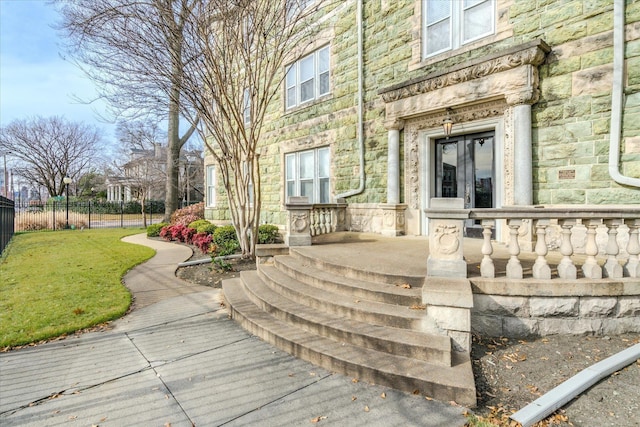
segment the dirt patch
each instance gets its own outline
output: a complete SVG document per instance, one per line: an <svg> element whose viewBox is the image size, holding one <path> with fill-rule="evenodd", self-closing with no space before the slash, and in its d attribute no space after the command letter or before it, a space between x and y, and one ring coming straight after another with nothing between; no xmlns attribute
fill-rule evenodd
<svg viewBox="0 0 640 427"><path fill-rule="evenodd" d="M478 396L478 406L473 412L489 425L506 426L518 426L507 417L587 367L635 344L640 343L640 334L626 334L621 336L602 337L586 336L552 336L528 340L518 340L503 338L486 338L474 337L472 356ZM640 360L608 377L607 377L538 425L598 427L610 426L621 427L640 427ZM179 268L177 276L192 283L219 288L222 280L238 276L242 270L255 270L255 261L230 261L231 269L226 271L211 263Z"/></svg>

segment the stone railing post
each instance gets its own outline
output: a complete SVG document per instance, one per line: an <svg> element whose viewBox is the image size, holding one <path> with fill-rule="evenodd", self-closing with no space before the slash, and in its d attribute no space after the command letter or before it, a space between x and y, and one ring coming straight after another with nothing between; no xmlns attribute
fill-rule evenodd
<svg viewBox="0 0 640 427"><path fill-rule="evenodd" d="M427 276L448 277L467 277L467 264L464 259L463 244L464 221L468 218L468 210L464 210L464 198L440 198L431 200L431 209L451 210L445 214L434 217L429 216L429 254L427 262Z"/></svg>
<svg viewBox="0 0 640 427"><path fill-rule="evenodd" d="M311 225L313 212L312 211L312 205L308 203L308 197L290 197L286 207L288 212L287 233L285 240L286 246L311 246Z"/></svg>
<svg viewBox="0 0 640 427"><path fill-rule="evenodd" d="M571 242L571 230L576 223L575 219L562 219L558 221L562 229L562 241L560 247L560 253L564 256L558 266L558 276L563 279L577 279L577 269L571 257L573 254L573 246Z"/></svg>
<svg viewBox="0 0 640 427"><path fill-rule="evenodd" d="M585 278L594 279L602 279L602 269L597 262L596 257L598 253L598 247L596 241L596 228L602 223L602 219L584 219L583 223L587 228L587 240L585 250L587 257L582 267Z"/></svg>
<svg viewBox="0 0 640 427"><path fill-rule="evenodd" d="M549 224L549 219L540 219L535 221L536 237L536 241L535 250L537 257L532 270L534 279L551 279L551 270L547 262L546 257L548 250L546 240L546 229Z"/></svg>
<svg viewBox="0 0 640 427"><path fill-rule="evenodd" d="M422 301L426 308L426 316L432 321L451 338L453 347L457 351L469 352L471 348L471 309L473 305L473 296L470 282L467 278L467 265L464 259L463 247L464 221L469 217L469 211L464 209L464 198L439 198L432 199L427 214L429 221L429 255L427 261L427 275L422 293Z"/></svg>

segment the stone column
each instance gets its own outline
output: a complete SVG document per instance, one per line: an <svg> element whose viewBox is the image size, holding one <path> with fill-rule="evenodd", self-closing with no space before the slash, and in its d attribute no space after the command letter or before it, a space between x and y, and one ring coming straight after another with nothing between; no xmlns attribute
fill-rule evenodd
<svg viewBox="0 0 640 427"><path fill-rule="evenodd" d="M388 132L388 154L387 171L388 175L387 184L387 204L396 204L400 203L400 131L403 127L404 123L402 120L397 120L387 126Z"/></svg>
<svg viewBox="0 0 640 427"><path fill-rule="evenodd" d="M402 120L396 120L386 125L388 132L387 191L387 203L378 205L383 212L383 221L381 234L387 236L397 236L405 234L405 211L407 207L405 204L400 204L400 132L405 124Z"/></svg>
<svg viewBox="0 0 640 427"><path fill-rule="evenodd" d="M514 135L514 196L514 205L531 205L533 202L533 186L532 181L533 177L532 164L532 139L531 116L531 104L520 104L513 107Z"/></svg>

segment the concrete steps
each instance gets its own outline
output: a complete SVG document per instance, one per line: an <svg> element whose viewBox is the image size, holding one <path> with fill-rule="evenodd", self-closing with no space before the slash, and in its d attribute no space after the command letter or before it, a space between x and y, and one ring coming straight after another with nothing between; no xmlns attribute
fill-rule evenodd
<svg viewBox="0 0 640 427"><path fill-rule="evenodd" d="M278 255L268 262L258 263L258 271L242 271L239 278L223 281L223 289L232 317L253 334L294 355L330 370L375 384L381 384L412 393L417 392L444 401L454 401L467 406L475 406L476 401L474 381L468 353L452 351L451 339L430 321L421 307L421 283L417 285L417 279L385 274L357 271L334 262L330 263L311 259L308 254L302 255L291 249L291 255Z"/></svg>

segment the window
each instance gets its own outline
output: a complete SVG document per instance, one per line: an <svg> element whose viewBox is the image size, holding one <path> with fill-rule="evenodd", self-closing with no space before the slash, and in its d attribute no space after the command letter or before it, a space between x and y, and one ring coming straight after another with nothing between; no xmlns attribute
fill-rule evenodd
<svg viewBox="0 0 640 427"><path fill-rule="evenodd" d="M427 57L450 50L458 48L468 43L493 34L495 25L495 0L423 0L424 38L424 56Z"/></svg>
<svg viewBox="0 0 640 427"><path fill-rule="evenodd" d="M286 198L294 196L302 196L307 197L310 203L330 203L329 158L329 147L322 148L289 154L287 154L285 159L286 165Z"/></svg>
<svg viewBox="0 0 640 427"><path fill-rule="evenodd" d="M286 82L286 108L290 108L318 98L329 93L329 81L330 75L329 68L330 64L329 57L329 45L304 57L292 64L287 69Z"/></svg>
<svg viewBox="0 0 640 427"><path fill-rule="evenodd" d="M245 126L250 125L251 121L251 98L249 89L245 89L244 91L243 98L243 116L244 124Z"/></svg>
<svg viewBox="0 0 640 427"><path fill-rule="evenodd" d="M207 188L206 197L206 203L208 207L212 207L216 206L216 169L214 165L208 165L206 168L206 184Z"/></svg>

